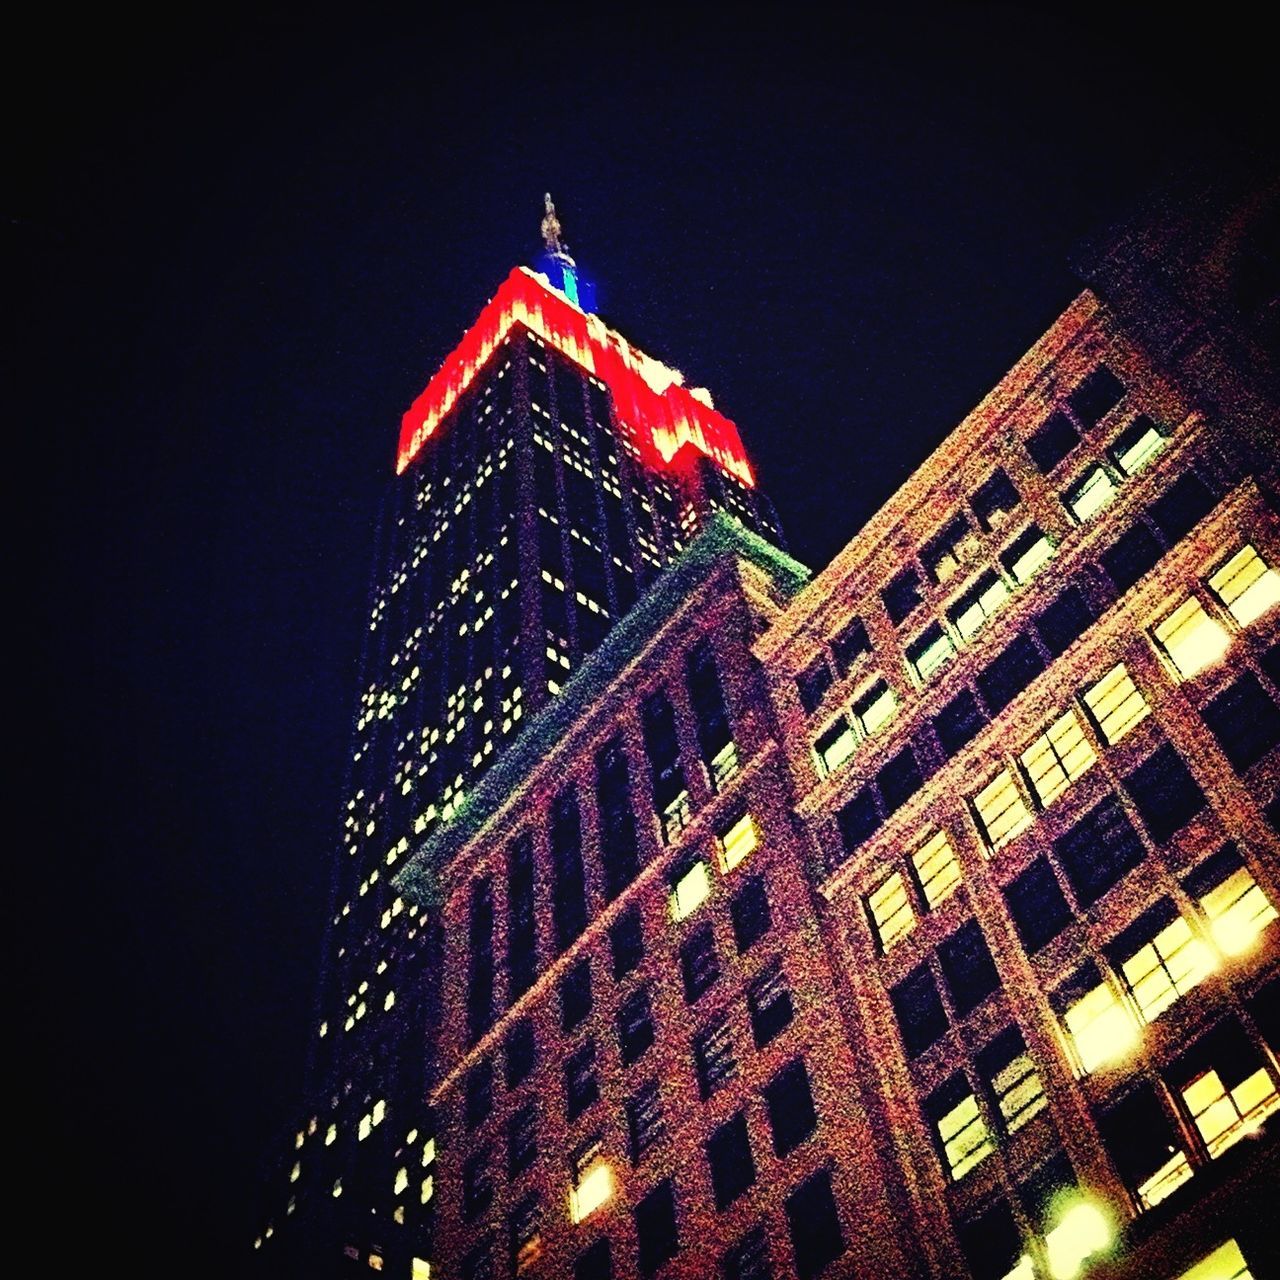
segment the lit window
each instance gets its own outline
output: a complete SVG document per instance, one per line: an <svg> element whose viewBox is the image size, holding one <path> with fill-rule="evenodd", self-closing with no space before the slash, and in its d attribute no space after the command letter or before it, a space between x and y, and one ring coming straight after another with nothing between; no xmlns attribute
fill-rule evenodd
<svg viewBox="0 0 1280 1280"><path fill-rule="evenodd" d="M580 1223L612 1197L614 1189L613 1169L599 1154L599 1141L592 1142L578 1159L575 1181L570 1193L570 1204L571 1218L574 1223Z"/></svg>
<svg viewBox="0 0 1280 1280"><path fill-rule="evenodd" d="M1075 713L1068 710L1022 753L1020 758L1023 769L1042 806L1046 807L1092 766L1097 757Z"/></svg>
<svg viewBox="0 0 1280 1280"><path fill-rule="evenodd" d="M1239 955L1252 948L1264 929L1277 918L1278 913L1232 845L1228 845L1208 859L1187 878L1187 888L1197 899L1209 922L1211 935L1218 948L1226 955Z"/></svg>
<svg viewBox="0 0 1280 1280"><path fill-rule="evenodd" d="M925 1104L952 1180L957 1182L994 1150L994 1145L973 1093L963 1075L957 1074L931 1096Z"/></svg>
<svg viewBox="0 0 1280 1280"><path fill-rule="evenodd" d="M1033 524L1010 545L1000 556L1001 562L1018 584L1026 584L1054 555L1054 546L1040 528Z"/></svg>
<svg viewBox="0 0 1280 1280"><path fill-rule="evenodd" d="M406 1167L401 1167L397 1171L393 1187L394 1194L399 1195L403 1194L408 1188L408 1173Z"/></svg>
<svg viewBox="0 0 1280 1280"><path fill-rule="evenodd" d="M841 716L815 741L815 750L823 777L837 770L852 756L857 744L857 738L845 717Z"/></svg>
<svg viewBox="0 0 1280 1280"><path fill-rule="evenodd" d="M970 640L1000 607L1010 594L1007 584L990 569L981 576L971 589L962 596L948 611L948 616L964 640Z"/></svg>
<svg viewBox="0 0 1280 1280"><path fill-rule="evenodd" d="M1152 1208L1193 1176L1194 1171L1180 1143L1180 1138L1150 1082L1143 1080L1102 1114L1099 1120L1099 1131L1106 1149L1125 1183L1143 1209Z"/></svg>
<svg viewBox="0 0 1280 1280"><path fill-rule="evenodd" d="M884 680L878 680L853 704L852 711L865 734L869 736L875 733L890 721L896 712L897 704L896 698L892 690Z"/></svg>
<svg viewBox="0 0 1280 1280"><path fill-rule="evenodd" d="M946 666L955 653L955 644L938 623L933 623L913 642L906 647L906 656L913 669L922 681L926 681L936 672Z"/></svg>
<svg viewBox="0 0 1280 1280"><path fill-rule="evenodd" d="M1146 465L1165 445L1165 438L1150 419L1143 416L1137 419L1117 437L1111 452L1116 463L1126 475L1134 475Z"/></svg>
<svg viewBox="0 0 1280 1280"><path fill-rule="evenodd" d="M961 873L946 831L938 830L911 857L926 902L931 909L946 899L961 882Z"/></svg>
<svg viewBox="0 0 1280 1280"><path fill-rule="evenodd" d="M1084 690L1083 695L1085 704L1106 743L1110 745L1119 741L1149 714L1149 707L1122 662L1116 665L1094 685Z"/></svg>
<svg viewBox="0 0 1280 1280"><path fill-rule="evenodd" d="M1226 651L1230 642L1228 634L1221 624L1207 614L1197 597L1190 596L1153 628L1152 634L1182 678L1190 678L1219 659Z"/></svg>
<svg viewBox="0 0 1280 1280"><path fill-rule="evenodd" d="M1236 1241L1232 1239L1221 1245L1191 1268L1178 1276L1175 1280L1252 1280L1252 1273Z"/></svg>
<svg viewBox="0 0 1280 1280"><path fill-rule="evenodd" d="M943 583L956 575L964 564L976 558L982 552L982 543L972 529L966 516L961 513L945 527L922 551L922 560L935 583Z"/></svg>
<svg viewBox="0 0 1280 1280"><path fill-rule="evenodd" d="M1181 1089L1182 1098L1212 1157L1216 1158L1241 1139L1256 1131L1265 1119L1280 1106L1280 1099L1275 1084L1264 1067L1260 1066L1233 1088L1228 1089L1215 1069L1205 1071Z"/></svg>
<svg viewBox="0 0 1280 1280"><path fill-rule="evenodd" d="M895 871L866 897L866 906L881 950L887 952L894 943L909 932L915 924L915 917L908 894L904 877L900 872Z"/></svg>
<svg viewBox="0 0 1280 1280"><path fill-rule="evenodd" d="M741 863L758 847L760 840L760 833L753 815L748 813L741 817L719 836L719 845L721 869L725 874L731 871Z"/></svg>
<svg viewBox="0 0 1280 1280"><path fill-rule="evenodd" d="M1032 823L1033 817L1018 789L1011 771L1004 768L973 799L972 804L988 848L993 853L1005 846Z"/></svg>
<svg viewBox="0 0 1280 1280"><path fill-rule="evenodd" d="M1050 1276L1055 1280L1071 1280L1081 1274L1088 1259L1107 1250L1113 1242L1114 1232L1106 1216L1098 1206L1081 1198L1063 1212L1059 1222L1045 1234L1045 1245L1048 1256Z"/></svg>
<svg viewBox="0 0 1280 1280"><path fill-rule="evenodd" d="M697 859L680 876L674 883L670 900L672 917L676 922L687 918L710 896L711 882L707 863Z"/></svg>
<svg viewBox="0 0 1280 1280"><path fill-rule="evenodd" d="M420 1192L420 1203L425 1206L432 1198L434 1191L434 1177L430 1175L422 1180Z"/></svg>
<svg viewBox="0 0 1280 1280"><path fill-rule="evenodd" d="M1078 1075L1087 1074L1124 1056L1136 1044L1137 1036L1134 1022L1090 961L1054 996L1068 1043L1074 1052Z"/></svg>
<svg viewBox="0 0 1280 1280"><path fill-rule="evenodd" d="M1213 957L1206 944L1194 935L1189 924L1166 900L1156 905L1127 930L1113 951L1125 981L1144 1020L1150 1022L1203 979L1213 969Z"/></svg>
<svg viewBox="0 0 1280 1280"><path fill-rule="evenodd" d="M1096 465L1087 471L1081 479L1065 493L1064 501L1076 520L1083 523L1110 503L1116 492L1116 486L1110 475L1103 467Z"/></svg>
<svg viewBox="0 0 1280 1280"><path fill-rule="evenodd" d="M1012 1135L1042 1111L1048 1103L1035 1063L1027 1052L1023 1038L1016 1028L1011 1028L997 1039L979 1058L1007 1132Z"/></svg>
<svg viewBox="0 0 1280 1280"><path fill-rule="evenodd" d="M1248 625L1280 601L1280 575L1264 561L1252 544L1247 544L1209 577L1208 584L1239 624Z"/></svg>
<svg viewBox="0 0 1280 1280"><path fill-rule="evenodd" d="M411 1263L411 1280L430 1280L431 1271L429 1261L415 1257Z"/></svg>

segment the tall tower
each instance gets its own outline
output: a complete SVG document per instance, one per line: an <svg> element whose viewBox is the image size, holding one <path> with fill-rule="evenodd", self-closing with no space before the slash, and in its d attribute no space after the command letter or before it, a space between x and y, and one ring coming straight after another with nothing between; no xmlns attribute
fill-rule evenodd
<svg viewBox="0 0 1280 1280"><path fill-rule="evenodd" d="M348 1261L359 1275L370 1257L409 1257L429 1228L433 1124L423 1102L431 1074L431 1028L435 1025L437 928L430 909L410 907L390 883L398 862L467 804L468 793L530 716L552 699L644 589L717 510L778 543L782 537L771 504L760 493L736 429L701 388L687 388L681 373L638 350L590 311L590 289L564 244L553 203L546 196L538 270L515 268L404 416L376 554L345 805L309 1075L309 1109L290 1142L282 1193L258 1246L271 1274L335 1275Z"/></svg>

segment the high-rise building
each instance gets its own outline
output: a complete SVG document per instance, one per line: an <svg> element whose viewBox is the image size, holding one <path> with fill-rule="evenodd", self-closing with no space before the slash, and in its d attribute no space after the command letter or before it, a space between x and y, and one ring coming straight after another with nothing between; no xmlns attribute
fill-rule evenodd
<svg viewBox="0 0 1280 1280"><path fill-rule="evenodd" d="M386 925L401 917L431 937L430 974L354 969L329 999L343 1021L327 1110L299 1132L296 1169L327 1197L360 1178L359 1219L341 1219L343 1265L422 1280L838 1277L1000 1280L1243 1280L1280 1262L1270 1216L1280 1159L1280 405L1262 364L1236 369L1268 308L1230 311L1257 210L1232 221L1234 257L1219 235L1182 236L1165 259L1150 228L1097 254L1086 290L824 570L815 576L778 549L758 506L712 516L686 543L676 515L633 605L590 595L615 624L569 654L572 672L502 663L543 684L517 732L495 731L493 765L435 801L433 818L391 845L369 798L389 794L418 712L405 709L358 801L359 848L381 848L380 888L352 879L342 903L382 893ZM556 516L573 524L563 481L575 436L553 401L551 436L537 396L554 383L553 324L516 326L511 369L546 371L546 381L519 393L534 450L560 442ZM518 577L539 570L532 635L548 639L544 588L578 580L538 552L538 480L527 472ZM633 476L613 486L638 501L683 438L678 430L653 454L622 446ZM738 475L736 435L683 428L720 476ZM611 437L636 440L617 387L574 355L611 394ZM476 349L492 384L504 360L501 337ZM360 1022L393 1028L380 1066ZM371 925L367 961L402 945ZM420 400L403 439L433 431ZM570 295L519 275L561 307ZM440 520L467 508L455 492ZM487 594L457 624L483 617Z"/></svg>

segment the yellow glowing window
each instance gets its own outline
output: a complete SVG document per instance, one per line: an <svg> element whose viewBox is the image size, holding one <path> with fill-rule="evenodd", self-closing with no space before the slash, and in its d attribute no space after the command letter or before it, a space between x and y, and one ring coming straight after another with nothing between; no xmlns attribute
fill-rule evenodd
<svg viewBox="0 0 1280 1280"><path fill-rule="evenodd" d="M1206 944L1194 935L1187 921L1180 916L1156 933L1154 938L1121 964L1122 973L1144 1020L1150 1022L1203 979L1213 968L1212 956Z"/></svg>
<svg viewBox="0 0 1280 1280"><path fill-rule="evenodd" d="M1143 420L1139 418L1131 428L1122 433L1113 452L1113 457L1124 473L1131 476L1141 469L1166 443L1164 436L1148 421L1142 430Z"/></svg>
<svg viewBox="0 0 1280 1280"><path fill-rule="evenodd" d="M430 1201L434 1193L434 1180L433 1176L429 1175L422 1180L420 1192L420 1202L423 1206Z"/></svg>
<svg viewBox="0 0 1280 1280"><path fill-rule="evenodd" d="M1017 540L1011 549L1002 556L1002 560L1018 584L1025 584L1053 557L1054 548L1048 537L1033 527L1027 534Z"/></svg>
<svg viewBox="0 0 1280 1280"><path fill-rule="evenodd" d="M381 1271L383 1268L383 1258L381 1254L375 1253L371 1253L368 1257L368 1265L372 1270Z"/></svg>
<svg viewBox="0 0 1280 1280"><path fill-rule="evenodd" d="M1007 844L1032 823L1033 817L1018 789L1011 771L1004 768L973 799L974 809L982 828L988 849L993 853Z"/></svg>
<svg viewBox="0 0 1280 1280"><path fill-rule="evenodd" d="M719 838L719 846L721 870L726 873L731 871L748 857L760 844L760 833L753 815L748 812L731 825Z"/></svg>
<svg viewBox="0 0 1280 1280"><path fill-rule="evenodd" d="M1135 1189L1142 1207L1149 1209L1157 1205L1193 1176L1194 1170L1190 1164L1185 1153L1180 1150Z"/></svg>
<svg viewBox="0 0 1280 1280"><path fill-rule="evenodd" d="M412 1259L411 1268L411 1280L430 1280L431 1269L429 1261L416 1257Z"/></svg>
<svg viewBox="0 0 1280 1280"><path fill-rule="evenodd" d="M1252 544L1247 544L1208 578L1208 584L1238 623L1246 625L1280 602L1280 577L1273 568L1269 567Z"/></svg>
<svg viewBox="0 0 1280 1280"><path fill-rule="evenodd" d="M973 1094L969 1094L936 1122L952 1181L958 1181L995 1149Z"/></svg>
<svg viewBox="0 0 1280 1280"><path fill-rule="evenodd" d="M1080 1199L1064 1212L1058 1224L1046 1233L1045 1243L1049 1266L1049 1273L1053 1280L1072 1280L1081 1275L1088 1259L1109 1249L1114 1239L1114 1231L1109 1220L1098 1206L1086 1200Z"/></svg>
<svg viewBox="0 0 1280 1280"><path fill-rule="evenodd" d="M854 704L853 711L865 734L872 735L884 726L894 717L897 707L897 700L891 688L883 681L878 681L867 693Z"/></svg>
<svg viewBox="0 0 1280 1280"><path fill-rule="evenodd" d="M570 1193L570 1206L571 1218L574 1223L580 1223L612 1197L614 1187L612 1167L602 1159L590 1166L582 1175Z"/></svg>
<svg viewBox="0 0 1280 1280"><path fill-rule="evenodd" d="M337 1128L336 1124L330 1124L327 1129L324 1141L324 1145L329 1146L335 1142L337 1135Z"/></svg>
<svg viewBox="0 0 1280 1280"><path fill-rule="evenodd" d="M1277 918L1277 910L1263 892L1247 867L1239 866L1222 882L1200 896L1200 905L1209 920L1213 940L1226 955L1238 955L1249 949L1267 925Z"/></svg>
<svg viewBox="0 0 1280 1280"><path fill-rule="evenodd" d="M961 873L952 847L945 831L939 830L912 854L913 864L926 902L931 909L946 899L961 882Z"/></svg>
<svg viewBox="0 0 1280 1280"><path fill-rule="evenodd" d="M1107 471L1100 466L1093 466L1066 495L1066 503L1077 521L1083 523L1110 503L1116 491L1116 486Z"/></svg>
<svg viewBox="0 0 1280 1280"><path fill-rule="evenodd" d="M1152 634L1182 678L1189 678L1216 662L1227 650L1230 640L1225 628L1206 613L1197 597L1191 595L1153 628Z"/></svg>
<svg viewBox="0 0 1280 1280"><path fill-rule="evenodd" d="M1175 1280L1253 1280L1249 1267L1235 1239L1226 1242L1198 1262L1195 1266L1179 1275Z"/></svg>
<svg viewBox="0 0 1280 1280"><path fill-rule="evenodd" d="M1021 764L1042 806L1047 806L1096 761L1096 755L1075 713L1068 710L1021 754Z"/></svg>
<svg viewBox="0 0 1280 1280"><path fill-rule="evenodd" d="M399 1195L404 1193L408 1187L408 1172L406 1167L402 1167L397 1170L394 1182L394 1194Z"/></svg>
<svg viewBox="0 0 1280 1280"><path fill-rule="evenodd" d="M982 627L988 618L998 610L1010 594L1009 588L1002 578L991 571L981 577L976 585L949 610L949 616L964 640L970 640Z"/></svg>
<svg viewBox="0 0 1280 1280"><path fill-rule="evenodd" d="M1103 1065L1120 1059L1136 1044L1137 1034L1132 1019L1105 982L1100 981L1066 1009L1061 1018L1069 1041L1075 1052L1079 1075L1084 1075Z"/></svg>
<svg viewBox="0 0 1280 1280"><path fill-rule="evenodd" d="M903 874L895 871L867 896L867 908L881 948L886 953L895 942L910 932L916 922Z"/></svg>
<svg viewBox="0 0 1280 1280"><path fill-rule="evenodd" d="M814 749L819 761L822 776L827 776L841 767L852 755L857 745L857 736L843 714L816 740Z"/></svg>
<svg viewBox="0 0 1280 1280"><path fill-rule="evenodd" d="M1265 1069L1260 1067L1233 1089L1227 1090L1215 1070L1206 1071L1182 1089L1182 1096L1190 1114L1205 1143L1211 1157L1216 1157L1240 1140L1256 1131L1265 1119L1280 1107L1280 1098L1273 1080Z"/></svg>
<svg viewBox="0 0 1280 1280"><path fill-rule="evenodd" d="M289 1182L295 1182L299 1179L301 1172L301 1163L295 1163L291 1170Z"/></svg>
<svg viewBox="0 0 1280 1280"><path fill-rule="evenodd" d="M1047 1106L1044 1090L1034 1063L1026 1052L1021 1052L992 1076L991 1084L1008 1132L1013 1134Z"/></svg>
<svg viewBox="0 0 1280 1280"><path fill-rule="evenodd" d="M680 877L673 886L670 902L673 919L679 921L688 918L709 896L711 888L711 880L707 863L697 859Z"/></svg>
<svg viewBox="0 0 1280 1280"><path fill-rule="evenodd" d="M361 1117L358 1128L358 1141L362 1141L371 1135L373 1124L372 1116L367 1113Z"/></svg>
<svg viewBox="0 0 1280 1280"><path fill-rule="evenodd" d="M1119 741L1149 714L1149 707L1129 675L1125 666L1121 663L1112 668L1095 684L1083 691L1084 701L1104 740L1110 745Z"/></svg>

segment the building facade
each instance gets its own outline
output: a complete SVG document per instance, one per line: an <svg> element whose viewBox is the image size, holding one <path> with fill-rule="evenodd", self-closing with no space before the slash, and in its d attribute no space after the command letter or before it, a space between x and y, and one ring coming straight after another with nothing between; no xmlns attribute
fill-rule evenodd
<svg viewBox="0 0 1280 1280"><path fill-rule="evenodd" d="M734 435L690 409L650 455L607 377L608 435L590 406L600 360L562 316L474 346L472 388L508 383L532 444L557 460L555 484L519 473L514 571L527 588L517 643L484 651L486 669L519 671L525 715L488 722L498 678L438 651L414 677L447 694L455 675L474 693L468 775L445 768L385 827L395 761L429 755L458 701L398 701L358 793L351 869L381 865L339 888L430 940L398 974L383 1056L344 1049L322 1071L343 1137L303 1126L297 1157L330 1207L345 1200L352 1169L377 1192L339 1242L349 1272L454 1277L926 1277L1217 1280L1269 1274L1280 1104L1280 535L1278 401L1260 362L1232 375L1257 327L1208 304L1206 279L1229 286L1219 239L1181 237L1177 270L1153 267L1160 238L1136 235L1096 257L1085 291L823 572L814 576L783 553ZM422 400L407 417L401 453L410 498L459 471L446 449L497 459L505 404L477 404L437 441ZM626 541L610 538L602 495L589 528L567 503L576 427L559 405L579 400L597 451L582 459L600 493L631 494ZM366 928L373 941L333 989L348 1046L370 1044L353 1011L380 999L374 978L395 930ZM381 595L399 619L375 660L389 673L421 610ZM573 561L586 532L613 566L595 595ZM575 602L559 645L545 598L558 579ZM538 539L553 510L561 526L557 561ZM502 571L467 616L473 626L507 579ZM604 624L581 623L582 596L599 604ZM620 560L633 566L634 592L618 591ZM652 495L657 481L675 488L671 511ZM563 364L577 400L551 389ZM431 581L457 586L448 560Z"/></svg>

